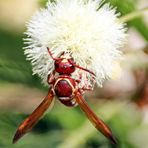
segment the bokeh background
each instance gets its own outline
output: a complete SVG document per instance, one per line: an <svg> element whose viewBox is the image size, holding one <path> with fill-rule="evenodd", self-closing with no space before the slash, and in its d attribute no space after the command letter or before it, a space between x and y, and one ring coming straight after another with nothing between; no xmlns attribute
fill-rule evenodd
<svg viewBox="0 0 148 148"><path fill-rule="evenodd" d="M95 129L78 107L74 108L67 108L57 101L56 100L54 108L44 116L30 133L23 137L19 142L14 145L12 143L12 139L17 127L37 106L43 99L49 89L41 84L40 80L37 75L32 76L31 65L25 58L22 47L24 46L23 43L24 34L23 33L26 29L25 25L38 8L45 7L46 0L0 0L0 148L30 148L34 147L39 148L116 148L108 140ZM147 0L106 0L116 7L121 13L122 19L127 20L128 34L127 43L123 49L124 57L121 66L120 76L115 78L114 80L106 81L103 88L96 87L94 91L86 93L85 97L93 110L111 127L119 142L117 148L148 148L148 41L148 4Z"/></svg>

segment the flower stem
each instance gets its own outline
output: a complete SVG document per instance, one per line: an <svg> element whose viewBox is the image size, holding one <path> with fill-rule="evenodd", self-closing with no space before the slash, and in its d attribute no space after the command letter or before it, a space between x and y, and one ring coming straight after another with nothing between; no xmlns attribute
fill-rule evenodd
<svg viewBox="0 0 148 148"><path fill-rule="evenodd" d="M141 10L130 13L124 16L120 17L120 21L123 22L127 22L133 19L142 15L147 12L148 12L148 7L145 8Z"/></svg>

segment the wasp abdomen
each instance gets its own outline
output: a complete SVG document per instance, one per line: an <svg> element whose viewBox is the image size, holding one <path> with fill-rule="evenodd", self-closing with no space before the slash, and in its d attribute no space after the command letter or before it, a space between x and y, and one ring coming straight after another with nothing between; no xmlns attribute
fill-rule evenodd
<svg viewBox="0 0 148 148"><path fill-rule="evenodd" d="M75 81L71 78L68 76L62 76L64 77L60 77L55 83L54 88L55 93L57 96L60 102L67 106L72 107L76 105L76 103L74 99L73 98L75 87Z"/></svg>
<svg viewBox="0 0 148 148"><path fill-rule="evenodd" d="M69 77L65 78L59 78L55 84L54 87L55 92L58 97L69 97L70 98L72 96L75 85L75 83L73 79Z"/></svg>
<svg viewBox="0 0 148 148"><path fill-rule="evenodd" d="M72 94L72 89L68 82L65 80L62 80L58 81L58 82L55 87L55 92L58 97L70 97Z"/></svg>
<svg viewBox="0 0 148 148"><path fill-rule="evenodd" d="M76 105L76 102L73 98L73 94L75 87L75 83L73 79L67 76L64 76L67 78L59 78L55 84L54 87L55 92L60 102L67 106L72 107Z"/></svg>

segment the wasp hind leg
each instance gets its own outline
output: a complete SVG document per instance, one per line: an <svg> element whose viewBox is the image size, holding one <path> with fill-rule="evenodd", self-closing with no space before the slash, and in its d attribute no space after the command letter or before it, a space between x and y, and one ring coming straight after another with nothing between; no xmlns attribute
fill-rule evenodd
<svg viewBox="0 0 148 148"><path fill-rule="evenodd" d="M86 115L91 122L95 127L96 129L100 131L103 135L109 139L112 143L117 144L117 140L116 139L113 135L111 129L105 124L103 120L102 120L98 117L97 116L91 109L88 105L84 98L82 96L80 92L77 91L75 92L76 100L78 104L82 110Z"/></svg>

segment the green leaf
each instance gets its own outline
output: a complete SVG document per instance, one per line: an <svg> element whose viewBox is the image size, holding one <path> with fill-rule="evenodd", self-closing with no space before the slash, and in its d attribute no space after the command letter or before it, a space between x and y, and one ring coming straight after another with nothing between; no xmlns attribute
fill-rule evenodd
<svg viewBox="0 0 148 148"><path fill-rule="evenodd" d="M135 11L139 11L136 8L137 0L107 0L104 2L108 2L115 7L117 7L117 12L121 12L121 16L123 16L127 14L131 13ZM127 23L128 26L130 27L134 27L143 37L144 38L146 39L144 40L148 40L148 27L146 23L144 21L142 17L138 17L134 19L133 19L128 22Z"/></svg>
<svg viewBox="0 0 148 148"><path fill-rule="evenodd" d="M24 55L22 47L23 47L23 43L22 38L23 40L23 35L15 34L1 30L0 31L0 70L0 81L6 81L16 83L23 83L27 85L31 85L35 87L41 87L41 83L39 78L36 76L32 76L32 69L30 63L31 62L26 61L25 55Z"/></svg>

